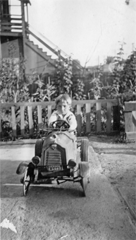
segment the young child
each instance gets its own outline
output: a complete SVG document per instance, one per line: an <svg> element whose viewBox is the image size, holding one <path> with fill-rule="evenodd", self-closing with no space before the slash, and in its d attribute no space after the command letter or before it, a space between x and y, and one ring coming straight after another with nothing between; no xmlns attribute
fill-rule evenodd
<svg viewBox="0 0 136 240"><path fill-rule="evenodd" d="M52 123L57 120L63 120L65 121L70 125L69 130L69 131L73 131L76 130L77 126L77 122L74 114L70 111L70 106L71 108L72 101L69 95L67 94L62 94L56 99L55 103L56 101L56 106L57 110L53 112L49 119L49 127L51 124Z"/></svg>
<svg viewBox="0 0 136 240"><path fill-rule="evenodd" d="M70 111L70 106L71 108L72 101L69 95L67 94L62 94L57 98L55 102L56 102L56 106L57 110L53 112L49 119L49 126L54 122L58 120L63 120L67 122L70 125L69 130L70 132L74 132L76 130L77 126L77 122L74 114ZM75 167L76 163L72 160L70 160L68 164L71 168ZM24 177L22 177L20 181L22 184L24 180ZM47 144L46 140L45 139L43 147L44 146ZM28 177L30 178L29 175Z"/></svg>

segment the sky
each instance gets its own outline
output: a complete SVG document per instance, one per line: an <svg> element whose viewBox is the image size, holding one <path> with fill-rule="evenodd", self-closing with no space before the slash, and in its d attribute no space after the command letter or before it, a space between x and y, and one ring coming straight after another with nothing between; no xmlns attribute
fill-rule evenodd
<svg viewBox="0 0 136 240"><path fill-rule="evenodd" d="M97 64L103 63L107 56L114 56L117 54L120 44L121 43L125 42L124 47L125 57L131 53L132 49L136 47L136 0L130 0L130 4L128 5L125 4L125 0L31 0L31 6L29 6L29 23L32 28L39 33L40 33L69 55L71 55L73 59L78 59L82 65L87 65L89 66Z"/></svg>

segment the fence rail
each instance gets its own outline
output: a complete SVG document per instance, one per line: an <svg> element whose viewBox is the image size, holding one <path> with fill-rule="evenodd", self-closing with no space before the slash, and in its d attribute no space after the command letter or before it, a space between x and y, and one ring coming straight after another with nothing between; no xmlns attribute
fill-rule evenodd
<svg viewBox="0 0 136 240"><path fill-rule="evenodd" d="M105 132L109 133L118 130L113 126L119 124L119 120L118 103L116 99L105 99L103 100L87 100L73 101L72 108L76 116L78 126L77 129L78 135L80 135L84 127L84 133L96 132L98 133ZM14 137L18 137L17 128L19 123L20 129L20 133L22 137L25 136L26 118L27 115L27 123L29 130L29 137L33 134L34 129L35 121L37 121L38 130L47 122L52 112L55 108L55 102L20 102L18 103L0 103L0 118L1 116L0 133L2 137L3 131L2 126L2 122L8 119L10 122L12 129L12 133ZM44 113L44 118L43 115L43 110L45 110Z"/></svg>

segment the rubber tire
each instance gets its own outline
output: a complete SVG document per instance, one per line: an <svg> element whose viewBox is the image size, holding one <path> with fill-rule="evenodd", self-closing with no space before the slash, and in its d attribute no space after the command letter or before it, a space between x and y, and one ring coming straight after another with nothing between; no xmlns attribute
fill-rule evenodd
<svg viewBox="0 0 136 240"><path fill-rule="evenodd" d="M28 191L29 187L30 184L29 184L26 186L24 182L23 187L23 196L27 196Z"/></svg>
<svg viewBox="0 0 136 240"><path fill-rule="evenodd" d="M84 162L88 162L89 160L89 140L87 139L82 139L81 142L81 161Z"/></svg>
<svg viewBox="0 0 136 240"><path fill-rule="evenodd" d="M29 180L26 184L25 179L26 179L28 170L26 169L23 181L23 196L27 196L28 190L29 190L30 182Z"/></svg>
<svg viewBox="0 0 136 240"><path fill-rule="evenodd" d="M43 140L42 139L38 139L36 142L35 147L35 156L41 157L43 144Z"/></svg>
<svg viewBox="0 0 136 240"><path fill-rule="evenodd" d="M89 160L89 140L87 139L82 139L81 142L81 162L88 162ZM89 180L88 182L88 178L84 177L82 178L81 179L80 184L81 184L83 191L83 197L86 197L87 193L87 187Z"/></svg>
<svg viewBox="0 0 136 240"><path fill-rule="evenodd" d="M87 190L88 180L85 176L84 178L81 178L81 182L80 183L83 190L83 197L86 197L87 195Z"/></svg>

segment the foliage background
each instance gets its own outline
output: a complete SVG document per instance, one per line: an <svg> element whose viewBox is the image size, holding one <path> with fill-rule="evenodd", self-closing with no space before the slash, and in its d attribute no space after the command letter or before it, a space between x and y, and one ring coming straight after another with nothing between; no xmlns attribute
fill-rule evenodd
<svg viewBox="0 0 136 240"><path fill-rule="evenodd" d="M90 73L86 67L81 67L79 60L73 60L70 58L62 61L60 57L61 52L58 52L58 56L55 74L52 76L34 73L29 77L25 75L25 62L22 57L16 62L13 55L8 59L2 59L0 66L0 102L18 102L53 101L60 93L68 93L74 100L90 99L117 98L119 104L121 120L121 123L119 131L124 131L124 101L132 101L136 100L136 50L133 50L126 60L123 56L124 52L122 43L116 57L107 57L106 62L107 65L111 63L113 64L113 71L106 73L105 72L102 65L96 66L95 72ZM12 137L11 120L11 109L3 109L1 113L2 119L2 127L4 135ZM38 133L37 111L35 107L33 110L34 130L34 134L30 137L36 137ZM106 126L106 108L102 107L101 113L102 117L102 129L105 130ZM16 109L17 129L17 134L20 135L20 108ZM93 106L91 113L91 126L95 131L95 124L96 110ZM28 117L27 108L25 111L25 132L29 135ZM47 126L47 109L42 110L43 123ZM83 127L82 131L85 135L85 123L84 112L82 108L83 122ZM76 109L72 110L76 113Z"/></svg>

